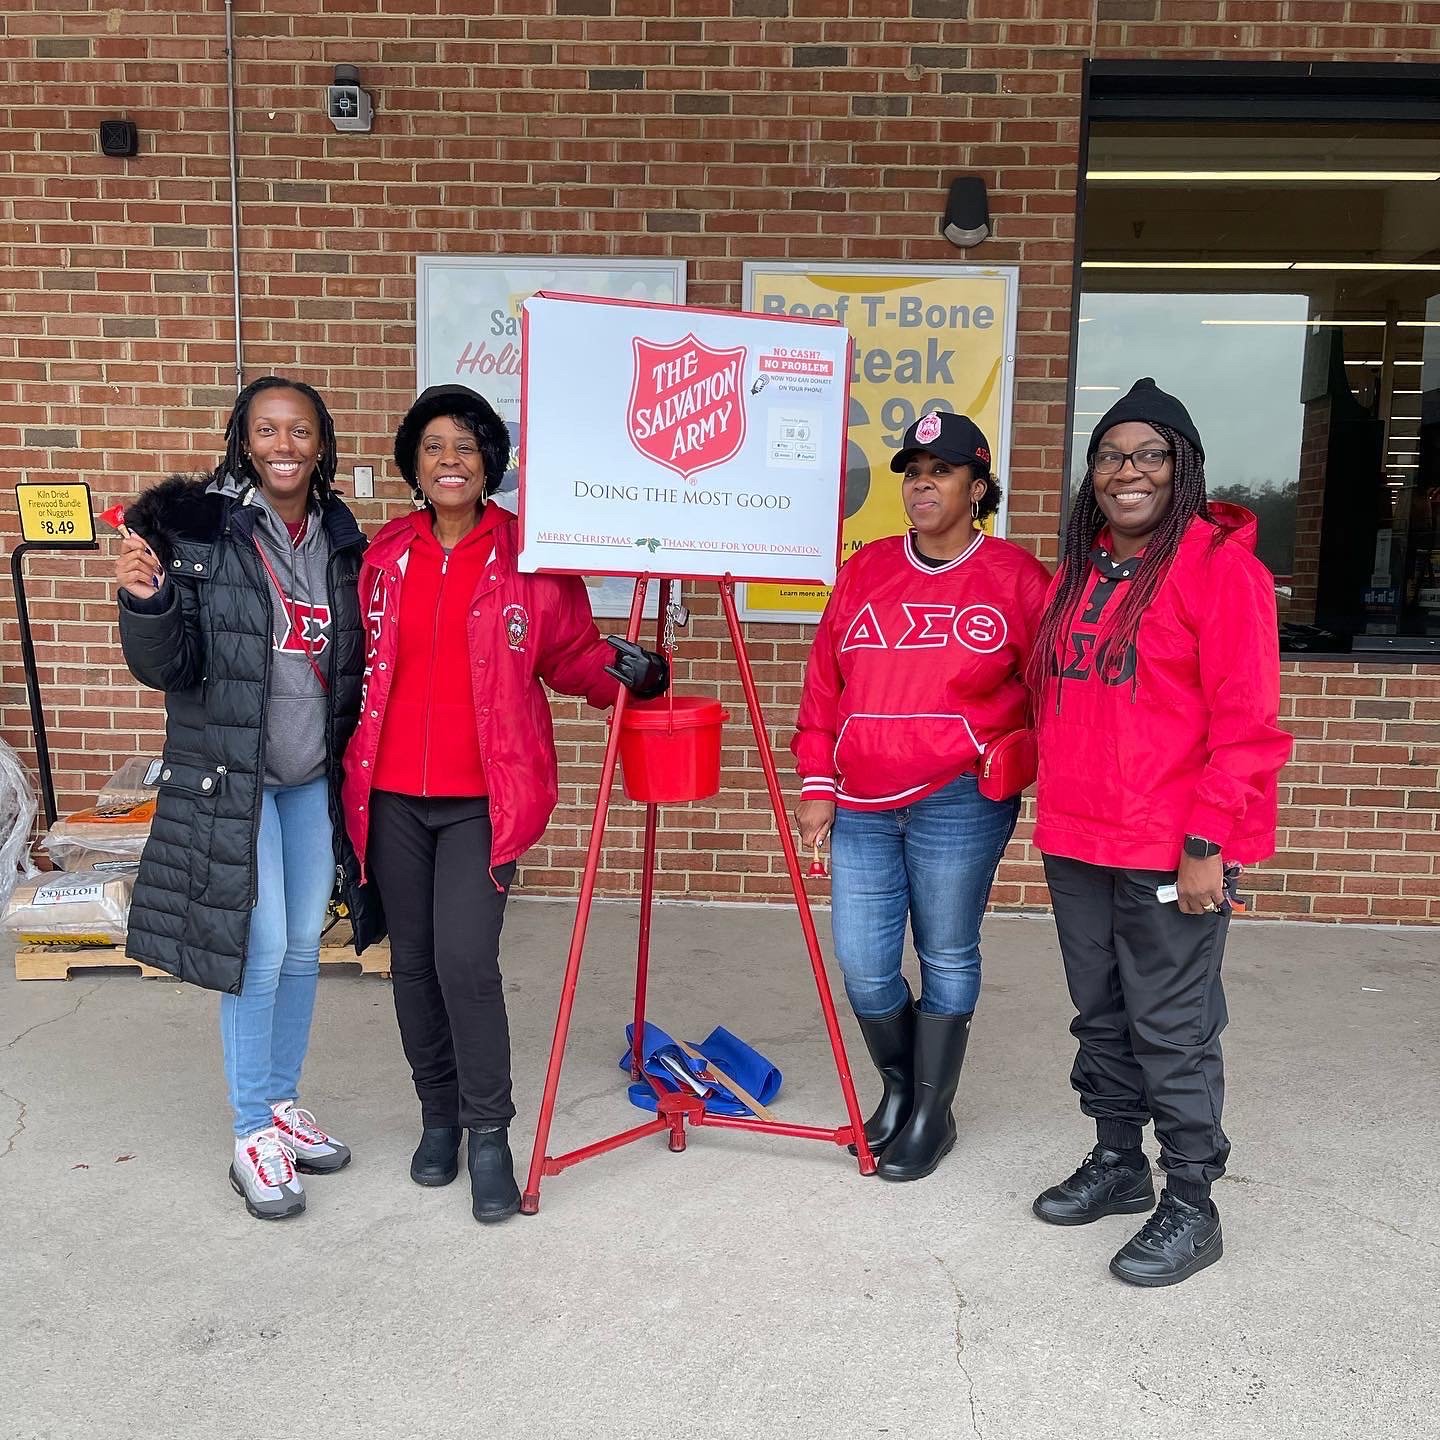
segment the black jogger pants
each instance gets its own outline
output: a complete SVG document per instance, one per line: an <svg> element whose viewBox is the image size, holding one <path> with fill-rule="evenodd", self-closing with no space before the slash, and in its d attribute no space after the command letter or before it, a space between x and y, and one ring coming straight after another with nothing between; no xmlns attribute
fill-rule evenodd
<svg viewBox="0 0 1440 1440"><path fill-rule="evenodd" d="M514 1114L511 1092L509 1031L499 963L499 943L514 863L496 868L500 891L490 877L491 831L487 798L418 798L378 790L372 794L367 866L376 881L389 926L394 1000L403 1045L427 1127L507 1125Z"/></svg>
<svg viewBox="0 0 1440 1440"><path fill-rule="evenodd" d="M1071 1077L1085 1114L1096 1119L1101 1141L1121 1149L1140 1145L1140 1128L1152 1118L1165 1172L1189 1186L1207 1187L1223 1174L1230 1144L1221 1126L1224 1082L1220 1037L1228 1019L1220 971L1228 925L1227 913L1192 916L1156 899L1157 886L1175 882L1175 873L1114 869L1047 855L1044 859L1070 995L1078 1013L1070 1028L1079 1045Z"/></svg>

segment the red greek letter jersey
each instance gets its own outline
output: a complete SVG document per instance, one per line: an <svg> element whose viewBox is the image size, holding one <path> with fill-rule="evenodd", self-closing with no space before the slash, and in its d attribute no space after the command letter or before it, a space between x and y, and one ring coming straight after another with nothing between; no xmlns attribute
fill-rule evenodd
<svg viewBox="0 0 1440 1440"><path fill-rule="evenodd" d="M912 534L864 545L842 568L812 644L792 749L802 781L802 799L831 799L849 808L884 809L908 806L973 768L988 743L1026 724L1027 693L1023 678L1050 584L1046 567L1018 545L980 534L961 556L934 569L916 555Z"/></svg>

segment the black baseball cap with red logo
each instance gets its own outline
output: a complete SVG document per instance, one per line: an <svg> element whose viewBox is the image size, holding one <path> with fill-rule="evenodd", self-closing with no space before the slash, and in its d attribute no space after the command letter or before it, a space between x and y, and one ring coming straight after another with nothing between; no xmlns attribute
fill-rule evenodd
<svg viewBox="0 0 1440 1440"><path fill-rule="evenodd" d="M900 448L891 461L890 468L897 473L903 472L910 459L918 452L928 452L954 465L969 464L978 478L989 475L992 465L991 450L985 435L969 417L935 409L923 415L906 431Z"/></svg>

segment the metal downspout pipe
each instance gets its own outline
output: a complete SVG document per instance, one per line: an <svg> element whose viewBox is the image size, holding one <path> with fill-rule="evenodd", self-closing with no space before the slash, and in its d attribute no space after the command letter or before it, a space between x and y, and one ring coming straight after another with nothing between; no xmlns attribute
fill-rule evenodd
<svg viewBox="0 0 1440 1440"><path fill-rule="evenodd" d="M239 173L235 68L234 0L225 0L225 46L227 85L232 273L235 384L237 393L244 387L244 369L241 298Z"/></svg>

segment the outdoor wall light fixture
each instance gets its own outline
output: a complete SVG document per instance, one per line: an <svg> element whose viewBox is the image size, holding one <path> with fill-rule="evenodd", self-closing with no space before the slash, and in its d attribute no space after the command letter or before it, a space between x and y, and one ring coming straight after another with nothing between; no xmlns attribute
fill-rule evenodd
<svg viewBox="0 0 1440 1440"><path fill-rule="evenodd" d="M369 132L372 127L372 104L370 94L359 86L359 72L355 66L342 64L335 67L333 84L327 87L327 115L338 132Z"/></svg>
<svg viewBox="0 0 1440 1440"><path fill-rule="evenodd" d="M98 136L101 154L113 158L130 158L138 155L139 137L136 123L127 119L111 119L100 121Z"/></svg>
<svg viewBox="0 0 1440 1440"><path fill-rule="evenodd" d="M987 191L984 179L978 176L961 176L952 182L949 189L945 211L940 223L941 234L954 245L964 250L980 244L991 233Z"/></svg>

